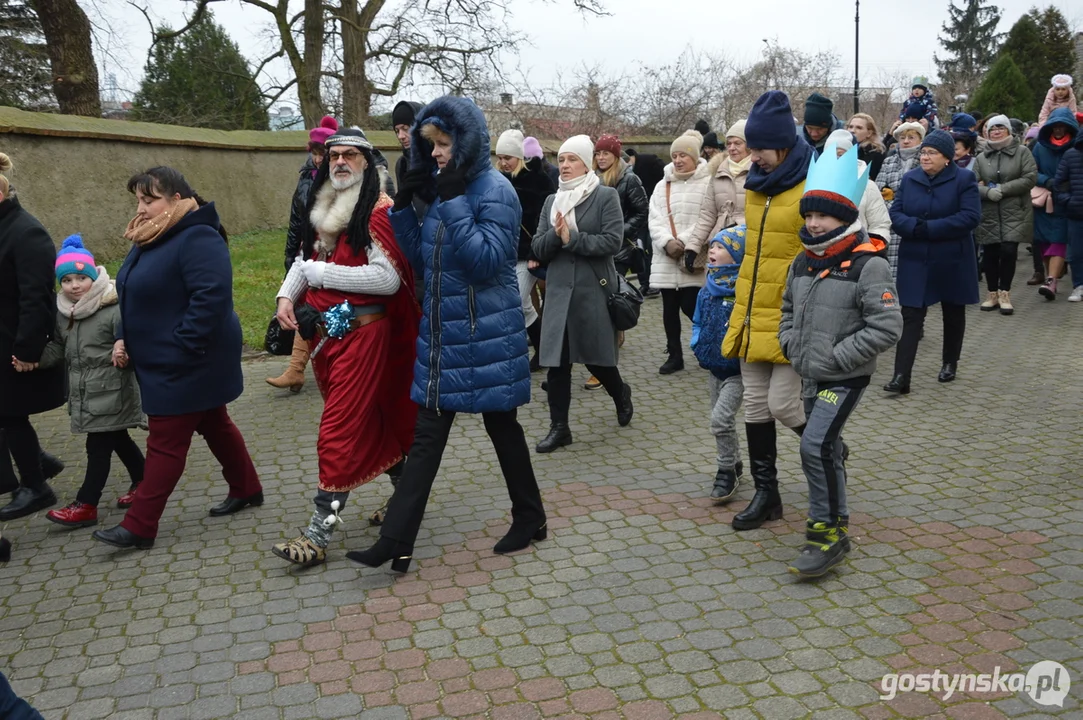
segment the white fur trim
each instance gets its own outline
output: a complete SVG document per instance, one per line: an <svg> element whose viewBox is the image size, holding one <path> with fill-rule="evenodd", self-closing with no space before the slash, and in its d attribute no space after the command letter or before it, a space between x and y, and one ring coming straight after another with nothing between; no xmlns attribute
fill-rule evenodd
<svg viewBox="0 0 1083 720"><path fill-rule="evenodd" d="M330 182L326 182L319 190L309 218L317 231L317 240L315 249L317 256L329 257L333 252L341 233L346 230L358 201L364 182L360 182L342 191L335 190Z"/></svg>

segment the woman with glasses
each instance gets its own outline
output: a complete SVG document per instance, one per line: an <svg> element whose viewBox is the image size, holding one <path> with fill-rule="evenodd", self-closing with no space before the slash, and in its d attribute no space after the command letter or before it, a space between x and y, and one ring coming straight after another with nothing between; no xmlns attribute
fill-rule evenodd
<svg viewBox="0 0 1083 720"><path fill-rule="evenodd" d="M937 381L944 383L955 380L965 329L965 305L977 303L977 270L973 234L981 220L981 201L974 173L953 163L955 145L952 136L944 130L936 130L926 136L919 149L919 167L905 173L889 210L893 229L901 239L898 258L897 288L904 321L903 335L897 347L893 380L883 387L886 392L905 394L910 393L910 379L928 307L940 303L944 322L942 365ZM880 302L895 302L893 298L885 296Z"/></svg>

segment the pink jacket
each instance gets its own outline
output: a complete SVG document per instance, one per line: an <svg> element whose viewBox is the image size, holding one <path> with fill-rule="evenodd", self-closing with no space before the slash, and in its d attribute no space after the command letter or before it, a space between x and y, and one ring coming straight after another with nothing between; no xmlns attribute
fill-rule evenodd
<svg viewBox="0 0 1083 720"><path fill-rule="evenodd" d="M1040 112L1038 120L1040 124L1044 124L1053 110L1062 107L1068 107L1073 113L1077 112L1077 102L1072 87L1068 88L1069 94L1067 99L1059 102L1054 100L1054 89L1051 87L1048 92Z"/></svg>

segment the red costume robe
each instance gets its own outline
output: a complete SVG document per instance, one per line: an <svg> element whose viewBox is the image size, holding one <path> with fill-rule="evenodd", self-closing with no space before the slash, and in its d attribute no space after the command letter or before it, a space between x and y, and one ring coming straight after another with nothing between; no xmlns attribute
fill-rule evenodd
<svg viewBox="0 0 1083 720"><path fill-rule="evenodd" d="M351 331L343 339L329 338L311 363L325 402L317 444L320 489L332 492L348 492L370 481L401 460L412 443L417 407L410 399L420 313L415 294L413 273L391 230L386 209L393 203L382 194L369 219L370 236L395 268L401 283L395 295L372 295L325 288L309 288L304 300L321 312L346 301L355 306L384 304L387 316ZM327 261L339 266L358 267L369 264L365 251L355 254L342 233ZM309 343L313 350L320 340L318 335Z"/></svg>

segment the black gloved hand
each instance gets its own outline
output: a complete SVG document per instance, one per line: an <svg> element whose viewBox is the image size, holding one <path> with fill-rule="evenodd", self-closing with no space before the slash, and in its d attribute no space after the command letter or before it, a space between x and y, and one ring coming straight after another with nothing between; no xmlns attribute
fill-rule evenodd
<svg viewBox="0 0 1083 720"><path fill-rule="evenodd" d="M685 267L689 272L694 271L694 266L698 253L692 250L685 250L683 257Z"/></svg>
<svg viewBox="0 0 1083 720"><path fill-rule="evenodd" d="M918 220L914 228L913 239L920 241L925 241L929 240L929 235L928 226L925 220Z"/></svg>
<svg viewBox="0 0 1083 720"><path fill-rule="evenodd" d="M466 193L466 185L465 170L458 167L453 158L436 176L437 189L441 200L445 202L462 195Z"/></svg>
<svg viewBox="0 0 1083 720"><path fill-rule="evenodd" d="M424 168L410 168L402 177L400 186L397 188L393 208L395 212L403 209L410 205L416 192L428 181L430 176L428 170Z"/></svg>

